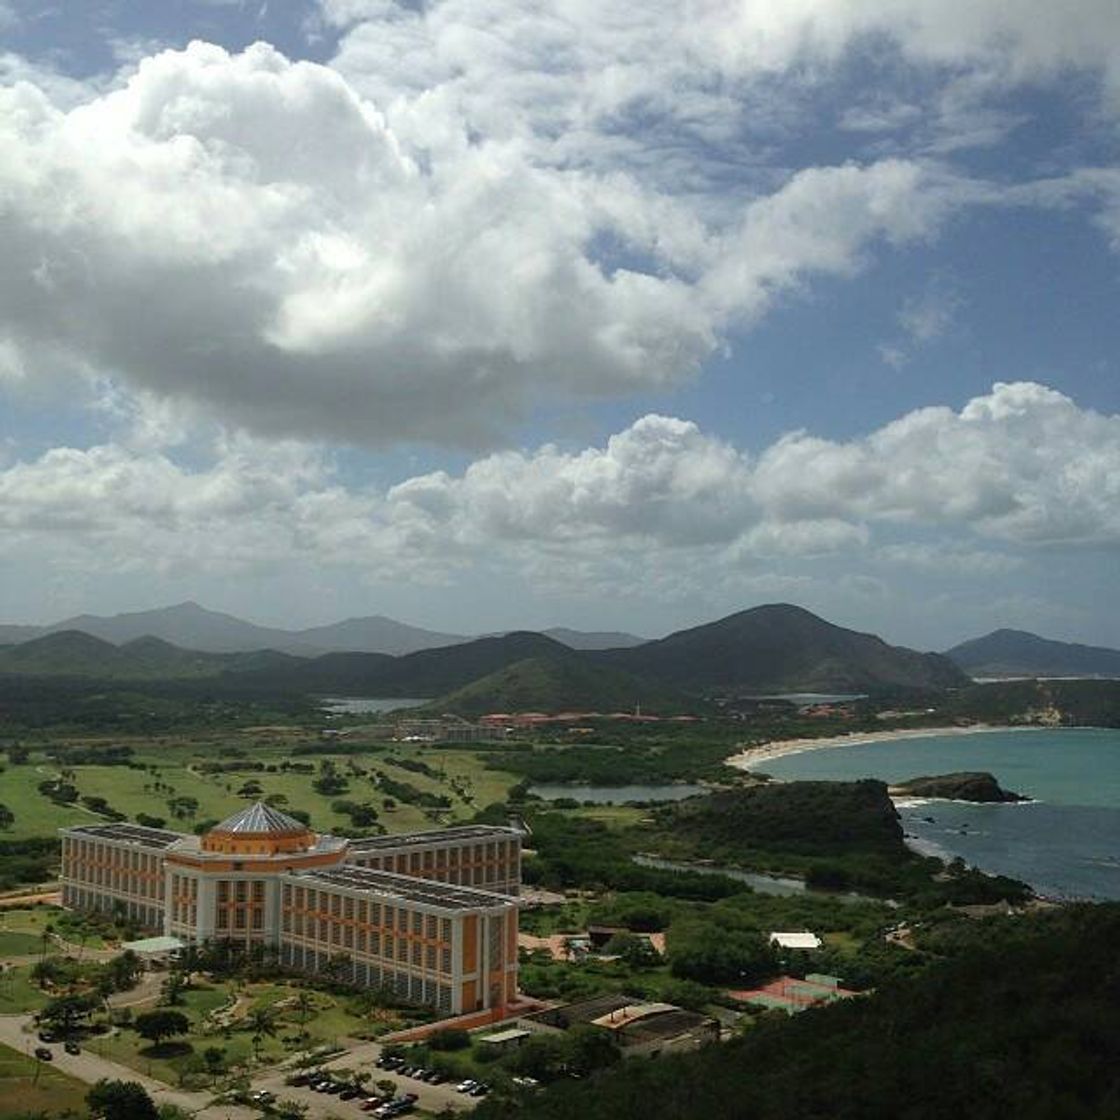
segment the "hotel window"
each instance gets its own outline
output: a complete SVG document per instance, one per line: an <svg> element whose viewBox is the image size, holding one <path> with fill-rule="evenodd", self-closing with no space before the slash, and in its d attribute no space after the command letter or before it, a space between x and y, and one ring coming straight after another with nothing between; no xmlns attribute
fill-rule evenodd
<svg viewBox="0 0 1120 1120"><path fill-rule="evenodd" d="M263 901L264 897L264 889L265 885L263 881L257 881L253 883L253 897L255 901Z"/></svg>
<svg viewBox="0 0 1120 1120"><path fill-rule="evenodd" d="M364 899L358 902L357 913L357 917L359 922L364 924L368 922L368 912L369 908L368 904Z"/></svg>
<svg viewBox="0 0 1120 1120"><path fill-rule="evenodd" d="M341 912L341 899L337 894L330 899L330 913L337 918Z"/></svg>
<svg viewBox="0 0 1120 1120"><path fill-rule="evenodd" d="M377 932L371 932L369 939L369 950L372 955L380 955L382 951L382 943L381 934Z"/></svg>
<svg viewBox="0 0 1120 1120"><path fill-rule="evenodd" d="M238 930L244 930L246 926L245 919L245 911L242 909L234 909L234 927Z"/></svg>
<svg viewBox="0 0 1120 1120"><path fill-rule="evenodd" d="M417 912L412 915L412 933L417 936L421 935L423 931L424 916L421 913Z"/></svg>
<svg viewBox="0 0 1120 1120"><path fill-rule="evenodd" d="M421 868L420 858L421 858L419 853L414 852L410 855L409 866L410 871L414 873L419 871Z"/></svg>
<svg viewBox="0 0 1120 1120"><path fill-rule="evenodd" d="M343 927L343 945L348 948L353 948L354 944L354 928L350 925Z"/></svg>
<svg viewBox="0 0 1120 1120"><path fill-rule="evenodd" d="M437 953L434 945L427 945L425 951L425 967L430 970L435 970L437 961Z"/></svg>
<svg viewBox="0 0 1120 1120"><path fill-rule="evenodd" d="M408 913L403 909L398 909L397 914L397 928L401 931L407 932L409 923L408 922Z"/></svg>
<svg viewBox="0 0 1120 1120"><path fill-rule="evenodd" d="M408 961L408 942L403 939L398 939L396 946L396 959L400 961Z"/></svg>
<svg viewBox="0 0 1120 1120"><path fill-rule="evenodd" d="M354 915L354 899L347 897L344 902L344 915L346 919L353 919Z"/></svg>
<svg viewBox="0 0 1120 1120"><path fill-rule="evenodd" d="M384 908L384 917L382 924L387 928L393 928L395 921L395 911L393 907L386 905Z"/></svg>
<svg viewBox="0 0 1120 1120"><path fill-rule="evenodd" d="M418 967L422 964L423 956L423 946L417 942L411 944L411 961L412 965Z"/></svg>
<svg viewBox="0 0 1120 1120"><path fill-rule="evenodd" d="M358 929L356 936L356 949L358 952L365 953L367 949L367 935L365 929Z"/></svg>
<svg viewBox="0 0 1120 1120"><path fill-rule="evenodd" d="M254 909L252 912L252 928L255 930L259 930L263 928L263 912L259 909Z"/></svg>
<svg viewBox="0 0 1120 1120"><path fill-rule="evenodd" d="M450 973L452 969L451 961L452 955L450 948L442 948L440 951L440 971L443 973Z"/></svg>
<svg viewBox="0 0 1120 1120"><path fill-rule="evenodd" d="M426 925L425 935L428 939L433 940L437 937L438 919L433 916L427 916L425 925Z"/></svg>
<svg viewBox="0 0 1120 1120"><path fill-rule="evenodd" d="M247 898L247 890L248 884L244 881L238 881L235 886L235 896L237 902L245 902Z"/></svg>
<svg viewBox="0 0 1120 1120"><path fill-rule="evenodd" d="M430 870L433 866L434 860L434 854L432 850L428 850L423 853L423 865L426 870Z"/></svg>
<svg viewBox="0 0 1120 1120"><path fill-rule="evenodd" d="M318 938L321 942L327 940L329 926L327 920L323 918L320 918L318 924Z"/></svg>

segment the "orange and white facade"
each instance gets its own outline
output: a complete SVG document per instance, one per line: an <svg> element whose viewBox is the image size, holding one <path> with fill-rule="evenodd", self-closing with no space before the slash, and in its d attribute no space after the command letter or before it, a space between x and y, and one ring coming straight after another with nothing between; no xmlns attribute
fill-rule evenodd
<svg viewBox="0 0 1120 1120"><path fill-rule="evenodd" d="M401 997L452 1014L501 1008L517 996L517 895L520 879L520 833L512 828L473 826L352 841L315 832L274 808L258 803L244 809L200 837L123 823L78 826L62 830L62 901L67 908L117 911L144 926L192 943L220 940L275 945L282 963L299 970L331 972L361 986L389 988Z"/></svg>

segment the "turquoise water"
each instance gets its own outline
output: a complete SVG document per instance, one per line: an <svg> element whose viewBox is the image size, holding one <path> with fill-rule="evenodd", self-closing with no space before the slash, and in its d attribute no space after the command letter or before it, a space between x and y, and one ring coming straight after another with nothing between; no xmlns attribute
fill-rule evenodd
<svg viewBox="0 0 1120 1120"><path fill-rule="evenodd" d="M940 736L820 749L770 760L759 767L776 778L842 780L872 777L890 782L963 770L985 770L994 774L1003 787L1037 799L1031 804L988 805L935 801L899 804L902 823L917 848L948 856L960 856L972 865L1027 881L1043 894L1059 897L1120 899L1120 731L1089 729L1046 730L1014 732L999 731L961 736Z"/></svg>

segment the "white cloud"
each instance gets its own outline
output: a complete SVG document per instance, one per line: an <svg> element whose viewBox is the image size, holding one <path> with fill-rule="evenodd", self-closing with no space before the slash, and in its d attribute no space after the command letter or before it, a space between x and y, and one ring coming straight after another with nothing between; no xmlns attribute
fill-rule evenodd
<svg viewBox="0 0 1120 1120"><path fill-rule="evenodd" d="M261 43L236 56L199 43L145 60L126 86L62 113L28 83L0 92L0 186L6 201L0 224L0 327L24 367L91 370L171 398L202 403L228 420L258 431L374 443L413 437L470 443L494 438L506 420L542 397L596 396L673 383L692 374L732 324L749 321L813 274L851 273L877 238L902 241L928 235L952 201L954 187L942 177L904 160L804 170L768 195L746 195L720 220L623 172L568 169L536 162L521 136L440 139L438 127L419 136L397 128L330 68L288 61ZM609 242L628 264L599 260Z"/></svg>
<svg viewBox="0 0 1120 1120"><path fill-rule="evenodd" d="M517 572L536 587L623 587L627 582L681 591L769 578L800 579L783 564L824 556L869 556L889 566L973 577L1004 576L1035 546L1120 546L1120 417L1099 415L1036 383L999 384L961 409L929 408L912 412L858 440L840 444L795 432L753 457L681 420L647 415L599 446L568 452L553 446L484 456L458 474L435 472L414 476L386 489L346 487L328 463L293 444L219 439L204 466L185 466L143 439L81 450L60 448L0 470L0 550L86 570L153 567L216 573L310 564L407 582L450 579L458 568ZM975 537L999 542L1000 548L977 548ZM876 545L876 538L889 531L892 543ZM908 527L922 539L905 540Z"/></svg>

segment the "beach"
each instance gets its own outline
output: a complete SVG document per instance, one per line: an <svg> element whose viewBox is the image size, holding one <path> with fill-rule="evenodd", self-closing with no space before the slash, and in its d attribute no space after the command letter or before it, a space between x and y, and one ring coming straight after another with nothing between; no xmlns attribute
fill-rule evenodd
<svg viewBox="0 0 1120 1120"><path fill-rule="evenodd" d="M979 724L965 727L955 726L889 730L854 733L829 737L776 740L742 750L726 760L728 765L744 770L757 770L767 761L788 755L831 748L944 736L964 736L991 732L1026 731L1044 731L1048 728L1033 726L1007 726Z"/></svg>

